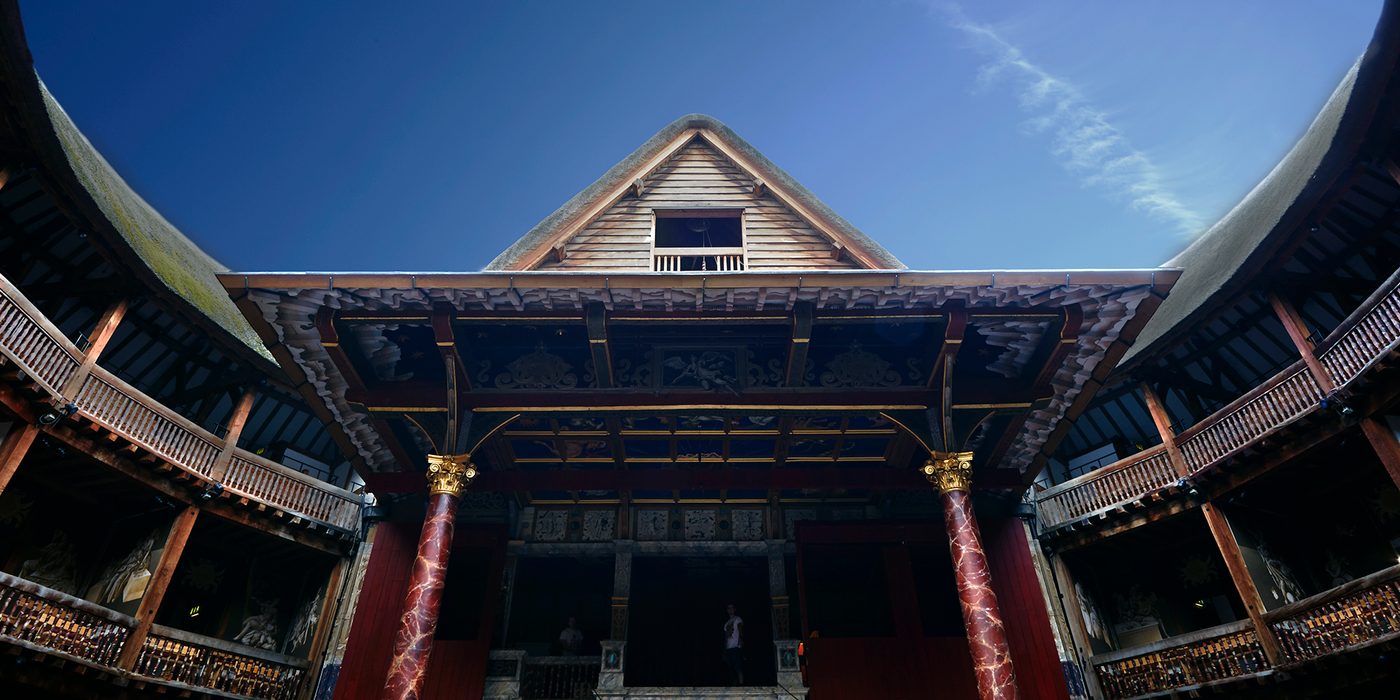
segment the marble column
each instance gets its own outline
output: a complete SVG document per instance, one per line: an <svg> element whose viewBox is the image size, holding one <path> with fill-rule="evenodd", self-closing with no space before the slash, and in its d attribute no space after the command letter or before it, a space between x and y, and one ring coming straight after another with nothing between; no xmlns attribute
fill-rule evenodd
<svg viewBox="0 0 1400 700"><path fill-rule="evenodd" d="M460 497L476 474L476 470L464 459L448 456L428 455L428 477L429 489L428 505L399 626L395 639L389 671L382 697L386 700L416 700L421 693L436 628L453 536L455 515Z"/></svg>
<svg viewBox="0 0 1400 700"><path fill-rule="evenodd" d="M992 588L989 567L983 548L970 497L970 488L973 452L945 453L935 452L923 469L924 476L940 491L963 618L981 700L1016 700L1019 696L1005 632L996 596Z"/></svg>

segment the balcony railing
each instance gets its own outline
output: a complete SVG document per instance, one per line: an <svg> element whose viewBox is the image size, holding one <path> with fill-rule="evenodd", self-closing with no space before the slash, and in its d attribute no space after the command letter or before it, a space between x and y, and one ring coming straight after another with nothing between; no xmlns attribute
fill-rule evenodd
<svg viewBox="0 0 1400 700"><path fill-rule="evenodd" d="M219 691L226 694L272 700L292 700L298 691L310 662L155 625L130 672L116 666L122 650L135 624L134 619L90 602L5 573L0 573L0 641L38 652L55 655L114 675L179 687Z"/></svg>
<svg viewBox="0 0 1400 700"><path fill-rule="evenodd" d="M593 697L593 692L598 686L601 658L597 656L546 656L525 658L519 696L526 700L573 700Z"/></svg>
<svg viewBox="0 0 1400 700"><path fill-rule="evenodd" d="M1291 662L1298 662L1400 636L1400 565L1345 584L1321 594L1287 605L1269 613L1265 617L1277 636L1284 652Z"/></svg>
<svg viewBox="0 0 1400 700"><path fill-rule="evenodd" d="M63 396L63 389L81 365L82 353L7 280L0 275L0 354L59 401L75 403L82 415L116 435L174 466L208 480L224 447L224 440L181 416L100 367L93 367L73 396ZM231 494L262 502L305 519L348 532L359 520L360 498L350 492L319 481L241 449L236 449L222 483Z"/></svg>
<svg viewBox="0 0 1400 700"><path fill-rule="evenodd" d="M292 700L296 695L309 665L307 661L215 640L155 625L140 651L133 672L136 676L169 684L221 691L230 694L269 700Z"/></svg>
<svg viewBox="0 0 1400 700"><path fill-rule="evenodd" d="M1301 359L1240 398L1179 434L1176 441L1190 474L1196 474L1263 440L1279 428L1319 410L1324 391ZM1058 485L1037 496L1039 515L1046 531L1138 500L1173 483L1178 477L1168 469L1163 470L1162 447L1156 447ZM1340 388L1364 376L1375 364L1395 351L1400 342L1400 271L1396 272L1319 346L1317 356L1333 385Z"/></svg>
<svg viewBox="0 0 1400 700"><path fill-rule="evenodd" d="M1193 633L1167 639L1145 646L1093 657L1090 662L1094 667L1104 691L1111 698L1125 698L1220 681L1265 670L1267 665L1262 648L1249 620L1206 629Z"/></svg>
<svg viewBox="0 0 1400 700"><path fill-rule="evenodd" d="M1039 517L1046 523L1061 523L1085 515L1106 511L1138 498L1143 494L1167 487L1178 479L1165 447L1159 445L1047 490L1038 497Z"/></svg>
<svg viewBox="0 0 1400 700"><path fill-rule="evenodd" d="M131 618L78 598L5 573L0 572L0 640L21 646L56 654L87 665L108 668L113 667L135 621Z"/></svg>
<svg viewBox="0 0 1400 700"><path fill-rule="evenodd" d="M653 256L653 270L666 272L683 271L705 271L726 272L741 271L745 269L745 257L743 248L717 248L698 247L694 248L660 248L655 250Z"/></svg>
<svg viewBox="0 0 1400 700"><path fill-rule="evenodd" d="M0 346L8 358L15 361L32 379L54 396L59 396L61 389L79 367L81 353L70 343L4 278L0 276ZM64 338L64 342L56 342L55 337Z"/></svg>
<svg viewBox="0 0 1400 700"><path fill-rule="evenodd" d="M1091 660L1106 694L1112 698L1125 698L1217 682L1271 670L1250 621L1241 621L1159 641L1145 646L1095 656ZM1400 566L1395 566L1267 613L1265 619L1277 637L1284 656L1283 667L1290 668L1326 656L1400 639Z"/></svg>

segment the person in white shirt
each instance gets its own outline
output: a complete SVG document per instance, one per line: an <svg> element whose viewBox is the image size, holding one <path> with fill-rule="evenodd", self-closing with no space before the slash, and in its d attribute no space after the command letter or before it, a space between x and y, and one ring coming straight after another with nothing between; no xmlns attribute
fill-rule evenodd
<svg viewBox="0 0 1400 700"><path fill-rule="evenodd" d="M724 661L732 673L737 685L743 685L743 619L737 615L735 604L727 604L728 619L723 627L725 638Z"/></svg>
<svg viewBox="0 0 1400 700"><path fill-rule="evenodd" d="M583 638L582 631L578 628L576 617L570 616L566 627L561 632L559 638L561 651L563 655L570 656L577 656L582 646Z"/></svg>

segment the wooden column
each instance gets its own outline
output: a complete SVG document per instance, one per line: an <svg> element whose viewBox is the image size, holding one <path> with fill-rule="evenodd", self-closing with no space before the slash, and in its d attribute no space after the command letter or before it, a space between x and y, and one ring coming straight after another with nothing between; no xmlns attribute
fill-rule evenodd
<svg viewBox="0 0 1400 700"><path fill-rule="evenodd" d="M38 425L17 421L0 444L0 494L3 492L26 455L39 431Z"/></svg>
<svg viewBox="0 0 1400 700"><path fill-rule="evenodd" d="M1167 451L1171 463L1179 476L1185 477L1190 475L1190 469L1177 446L1169 415L1162 400L1147 383L1143 382L1140 387L1150 415Z"/></svg>
<svg viewBox="0 0 1400 700"><path fill-rule="evenodd" d="M1237 542L1224 517L1211 502L1202 503L1201 510L1220 554L1226 565L1238 594L1247 611L1268 661L1276 666L1283 660L1277 638L1262 616L1263 610L1262 600L1245 564ZM1175 442L1175 436L1163 404L1152 388L1143 382L1141 388L1150 413L1162 439L1173 465L1182 476L1188 476L1190 472Z"/></svg>
<svg viewBox="0 0 1400 700"><path fill-rule="evenodd" d="M1400 443L1385 419L1371 415L1360 422L1360 427L1397 488L1400 488Z"/></svg>
<svg viewBox="0 0 1400 700"><path fill-rule="evenodd" d="M1289 302L1271 291L1269 301L1277 316L1319 387L1325 392L1330 392L1336 388L1332 379L1314 353L1314 347L1305 324L1296 310Z"/></svg>
<svg viewBox="0 0 1400 700"><path fill-rule="evenodd" d="M256 392L250 388L244 392L235 406L229 420L222 449L210 471L210 477L212 481L219 482L224 478L231 463L233 454L236 449L242 431L251 412L256 396Z"/></svg>
<svg viewBox="0 0 1400 700"><path fill-rule="evenodd" d="M354 559L352 557L339 559L332 569L326 584L325 593L320 606L320 612L310 647L310 664L308 668L309 682L303 683L299 697L310 698L314 694L319 676L322 670L329 651L329 640L330 634L335 625L334 617L342 594L342 588L346 570Z"/></svg>
<svg viewBox="0 0 1400 700"><path fill-rule="evenodd" d="M619 542L616 547L615 554L614 585L611 600L610 639L614 641L625 641L627 636L630 596L630 586L632 575L633 547L631 542Z"/></svg>
<svg viewBox="0 0 1400 700"><path fill-rule="evenodd" d="M127 638L117 662L118 667L124 670L132 670L153 624L163 598L180 559L199 512L197 506L189 505L177 516L168 535L158 564L141 599L136 616L136 626Z"/></svg>
<svg viewBox="0 0 1400 700"><path fill-rule="evenodd" d="M1073 609L1062 608L1070 633L1070 644L1081 667L1090 697L1104 697L1096 668L1086 661L1094 655L1092 640L1084 620L1083 603L1079 598L1076 580L1062 554L1047 554L1047 559L1057 580L1057 594L1062 604L1068 596L1073 602Z"/></svg>
<svg viewBox="0 0 1400 700"><path fill-rule="evenodd" d="M1200 508L1240 597L1254 626L1266 658L1271 665L1276 666L1286 661L1273 630L1263 618L1264 609L1261 598L1245 563L1237 541L1224 515L1211 503L1206 503Z"/></svg>
<svg viewBox="0 0 1400 700"><path fill-rule="evenodd" d="M790 605L786 575L786 562L784 554L785 540L772 539L767 542L767 556L769 580L770 598L771 632L774 640L791 639L790 620Z"/></svg>
<svg viewBox="0 0 1400 700"><path fill-rule="evenodd" d="M78 368L59 391L67 399L74 398L113 336L128 309L128 302L124 299L116 302L105 310L88 336L89 343Z"/></svg>
<svg viewBox="0 0 1400 700"><path fill-rule="evenodd" d="M1279 318L1321 389L1326 393L1336 389L1334 382L1316 356L1304 324L1294 308L1285 300L1271 293L1270 300ZM1400 445L1394 433L1383 419L1370 415L1359 422L1362 431L1395 485L1400 489Z"/></svg>

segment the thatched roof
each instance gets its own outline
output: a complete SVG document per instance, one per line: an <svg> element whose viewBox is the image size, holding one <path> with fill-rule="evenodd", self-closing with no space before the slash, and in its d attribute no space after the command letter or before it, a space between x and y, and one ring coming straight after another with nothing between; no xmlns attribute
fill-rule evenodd
<svg viewBox="0 0 1400 700"><path fill-rule="evenodd" d="M1306 235L1319 206L1327 199L1343 174L1352 169L1363 143L1373 135L1377 115L1396 102L1392 83L1400 50L1400 1L1388 0L1367 51L1347 73L1305 133L1276 167L1231 211L1164 266L1183 269L1183 275L1121 364L1126 366L1190 332L1196 321L1250 285L1261 268L1289 241Z"/></svg>
<svg viewBox="0 0 1400 700"><path fill-rule="evenodd" d="M124 269L141 278L147 286L178 303L194 320L210 330L225 332L247 350L270 361L266 348L214 276L228 269L206 253L135 192L87 139L35 74L16 3L6 0L0 4L0 74L10 122L18 127L21 145L49 180L57 186L63 199L126 264Z"/></svg>

